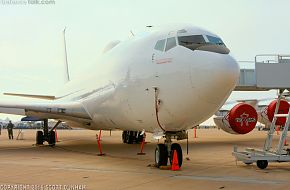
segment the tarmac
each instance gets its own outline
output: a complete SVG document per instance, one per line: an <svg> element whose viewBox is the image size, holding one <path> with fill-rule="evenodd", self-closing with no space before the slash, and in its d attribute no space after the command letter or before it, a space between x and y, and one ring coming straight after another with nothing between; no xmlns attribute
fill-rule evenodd
<svg viewBox="0 0 290 190"><path fill-rule="evenodd" d="M152 134L147 134L146 142L144 151L146 155L137 155L140 150L140 144L123 144L121 138L121 131L112 131L112 137L108 131L103 131L101 141L102 149L106 156L98 156L99 151L96 137L97 131L81 130L58 130L59 141L55 147L46 146L35 146L35 130L24 130L24 140L8 140L7 131L3 129L0 138L0 190L9 189L46 190L83 189L87 190L130 189L198 189L206 190L219 189L261 189L265 190L290 189L290 163L272 163L264 170L259 169L256 165L246 165L236 161L232 155L233 146L237 145L240 149L248 147L262 148L267 132L255 130L248 135L231 135L217 129L197 129L197 138L194 138L193 130L189 130L189 155L186 151L186 140L179 142L183 148L183 154L185 158L182 167L179 171L163 170L154 167L154 152L157 141L152 139ZM274 140L274 146L279 136L275 133ZM18 130L14 130L14 136L17 136Z"/></svg>

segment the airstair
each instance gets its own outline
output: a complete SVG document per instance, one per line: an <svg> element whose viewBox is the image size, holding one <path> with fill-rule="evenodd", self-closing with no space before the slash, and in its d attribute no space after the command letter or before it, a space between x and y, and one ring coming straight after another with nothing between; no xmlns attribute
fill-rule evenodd
<svg viewBox="0 0 290 190"><path fill-rule="evenodd" d="M246 164L251 164L255 162L260 169L264 169L268 166L268 162L290 162L290 149L285 149L284 145L286 140L289 126L290 122L290 107L287 114L278 114L281 99L285 99L289 95L290 83L290 55L281 55L266 54L262 55L257 55L255 58L255 70L249 70L249 69L241 71L240 81L235 90L241 91L245 90L247 91L251 90L254 91L275 89L279 89L280 94L278 98L272 122L266 138L264 146L262 150L250 148L247 148L243 151L238 151L238 147L235 145L232 154L236 159L236 161L241 161ZM277 118L285 116L286 122L284 128L282 132L276 149L273 149L272 146L273 136L275 131ZM272 57L271 59L261 61L261 58L267 58ZM288 92L284 91L288 88Z"/></svg>

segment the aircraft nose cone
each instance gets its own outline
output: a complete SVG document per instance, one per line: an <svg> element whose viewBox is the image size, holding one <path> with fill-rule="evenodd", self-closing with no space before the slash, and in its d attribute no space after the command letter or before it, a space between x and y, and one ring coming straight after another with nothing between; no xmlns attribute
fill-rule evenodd
<svg viewBox="0 0 290 190"><path fill-rule="evenodd" d="M209 61L205 62L204 65L199 68L198 72L195 72L194 67L192 69L192 78L195 78L196 82L194 84L197 89L200 99L212 104L219 105L224 102L234 88L236 84L239 77L239 67L237 63L234 58L229 55L213 54L210 59L208 58ZM202 81L200 83L197 81Z"/></svg>

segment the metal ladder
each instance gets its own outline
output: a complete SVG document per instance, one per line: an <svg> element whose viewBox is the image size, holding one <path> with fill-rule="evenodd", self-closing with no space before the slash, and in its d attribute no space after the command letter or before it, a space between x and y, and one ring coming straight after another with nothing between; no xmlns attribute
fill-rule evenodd
<svg viewBox="0 0 290 190"><path fill-rule="evenodd" d="M286 117L286 122L282 133L281 134L277 149L275 153L280 155L282 153L284 145L284 142L287 136L289 126L290 122L290 107L288 113L289 114L278 114L280 103L281 99L285 96L289 96L289 94L286 94L282 92L281 94L280 92L276 105L273 119L271 123L270 129L268 132L266 140L264 146L264 151L270 151L270 150L272 147L273 135L275 131L277 118L282 117Z"/></svg>

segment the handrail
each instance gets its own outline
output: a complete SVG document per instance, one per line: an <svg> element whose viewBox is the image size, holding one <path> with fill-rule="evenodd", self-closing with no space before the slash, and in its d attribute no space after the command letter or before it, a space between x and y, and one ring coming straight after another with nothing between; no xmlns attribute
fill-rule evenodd
<svg viewBox="0 0 290 190"><path fill-rule="evenodd" d="M289 64L290 62L290 55L288 54L259 54L255 56L255 63L281 63L281 60L289 60ZM258 57L271 57L275 59L270 59L262 61L258 61ZM289 58L287 59L284 58Z"/></svg>

